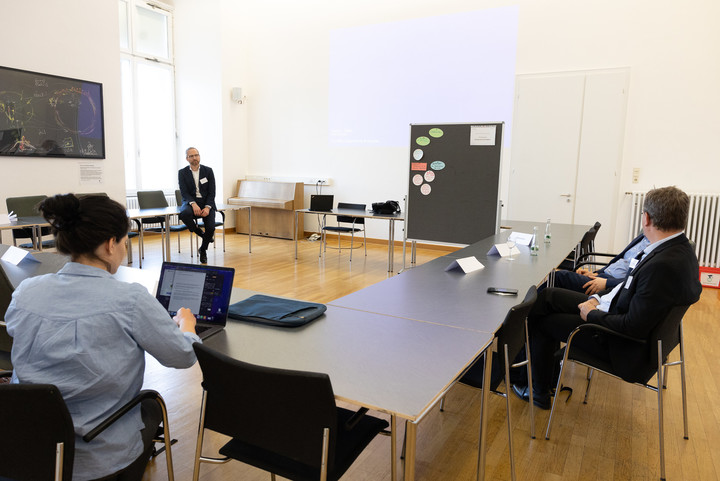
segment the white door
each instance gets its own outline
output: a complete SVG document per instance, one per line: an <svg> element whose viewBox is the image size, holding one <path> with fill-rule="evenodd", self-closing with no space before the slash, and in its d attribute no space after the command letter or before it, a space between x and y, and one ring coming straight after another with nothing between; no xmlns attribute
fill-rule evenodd
<svg viewBox="0 0 720 481"><path fill-rule="evenodd" d="M597 250L612 251L618 199L619 169L621 165L629 72L626 68L613 70L518 76L517 80L506 219L541 221L550 217L553 222L593 225L598 220L602 225L595 242Z"/></svg>

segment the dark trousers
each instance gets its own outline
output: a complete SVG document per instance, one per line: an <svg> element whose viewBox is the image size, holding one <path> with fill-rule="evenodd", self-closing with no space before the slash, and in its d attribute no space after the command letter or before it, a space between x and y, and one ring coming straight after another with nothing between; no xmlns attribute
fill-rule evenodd
<svg viewBox="0 0 720 481"><path fill-rule="evenodd" d="M557 270L554 274L554 287L567 289L582 293L586 292L583 286L588 282L592 280L590 277L579 274L573 271L563 270ZM547 288L547 284L543 283L537 290L541 291ZM599 277L608 278L608 276L604 274L600 274Z"/></svg>
<svg viewBox="0 0 720 481"><path fill-rule="evenodd" d="M187 226L190 231L198 234L203 231L197 227L196 219L203 219L204 227L204 232L202 235L202 242L201 249L206 249L214 237L215 227L215 220L216 210L211 207L209 215L206 217L196 217L194 214L192 204L187 204L180 212L178 215L180 220ZM197 201L197 205L201 208L205 208L202 201Z"/></svg>
<svg viewBox="0 0 720 481"><path fill-rule="evenodd" d="M162 421L162 412L160 407L155 400L144 400L141 404L141 412L142 420L145 426L141 431L144 449L142 454L138 458L125 468L118 472L95 481L139 481L141 480L153 450L153 440Z"/></svg>
<svg viewBox="0 0 720 481"><path fill-rule="evenodd" d="M579 314L578 305L589 298L586 294L558 288L548 288L539 293L538 298L528 317L531 356L532 360L533 384L534 390L542 394L549 392L553 385L554 380L553 373L559 360L555 356L561 342L565 342L572 331L584 322ZM606 344L600 339L585 336L573 338L573 346L580 348L590 354L609 360L609 352Z"/></svg>

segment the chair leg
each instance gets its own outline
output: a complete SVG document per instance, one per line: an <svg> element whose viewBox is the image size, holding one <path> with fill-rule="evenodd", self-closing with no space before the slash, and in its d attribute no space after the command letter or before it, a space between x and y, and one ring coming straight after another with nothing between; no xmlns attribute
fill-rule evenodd
<svg viewBox="0 0 720 481"><path fill-rule="evenodd" d="M364 245L364 253L367 258L367 247L366 232L364 226L363 228L364 242L363 247Z"/></svg>
<svg viewBox="0 0 720 481"><path fill-rule="evenodd" d="M528 386L530 395L532 396L533 389L532 374L532 370L530 348L528 325L527 317L525 320L525 333L526 341L525 345L526 357L527 361L526 368L528 380ZM536 439L535 428L534 403L532 398L529 403L530 415L530 427L531 439ZM510 384L506 384L509 390Z"/></svg>
<svg viewBox="0 0 720 481"><path fill-rule="evenodd" d="M665 464L664 441L664 427L663 404L663 369L662 340L658 339L658 369L657 371L658 415L660 462L660 479L664 481L665 479Z"/></svg>
<svg viewBox="0 0 720 481"><path fill-rule="evenodd" d="M509 389L511 385L510 382L510 374L509 370L510 362L508 355L508 348L507 344L504 344L505 376L505 381L506 391L505 397L506 401L508 438L509 454L510 459L511 475L512 481L516 481L516 473L514 459L513 437L512 432L511 407L510 406L510 396Z"/></svg>
<svg viewBox="0 0 720 481"><path fill-rule="evenodd" d="M174 481L174 473L172 459L172 452L171 447L173 443L170 434L169 429L167 409L163 399L158 396L157 401L161 409L163 421L163 438L167 467L168 481Z"/></svg>
<svg viewBox="0 0 720 481"><path fill-rule="evenodd" d="M352 257L354 246L354 228L353 226L353 230L351 233L351 240L350 255L349 259L350 263L352 261ZM354 227L354 224L353 225Z"/></svg>
<svg viewBox="0 0 720 481"><path fill-rule="evenodd" d="M555 393L552 404L547 426L545 438L548 440L550 435L551 427L553 416L559 395L562 384L563 375L567 364L567 360L569 348L567 344L564 351L557 383Z"/></svg>
<svg viewBox="0 0 720 481"><path fill-rule="evenodd" d="M207 392L203 390L201 405L201 410L196 443L196 449L195 454L193 476L192 481L198 481L201 458L202 448L204 433L204 424L205 412L207 397Z"/></svg>
<svg viewBox="0 0 720 481"><path fill-rule="evenodd" d="M683 410L684 432L684 439L689 439L688 426L687 406L686 383L686 375L684 359L684 348L683 329L682 320L679 327L679 338L681 377L681 384L682 398Z"/></svg>

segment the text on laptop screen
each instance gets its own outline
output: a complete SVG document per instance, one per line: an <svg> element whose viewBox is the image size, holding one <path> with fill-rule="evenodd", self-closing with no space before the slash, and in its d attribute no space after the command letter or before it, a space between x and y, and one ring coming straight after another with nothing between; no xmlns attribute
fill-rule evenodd
<svg viewBox="0 0 720 481"><path fill-rule="evenodd" d="M198 322L211 323L216 320L224 320L227 314L228 300L231 294L233 278L233 271L229 270L207 266L179 265L164 263L156 297L172 316L176 315L178 310L183 307L190 309L195 316Z"/></svg>

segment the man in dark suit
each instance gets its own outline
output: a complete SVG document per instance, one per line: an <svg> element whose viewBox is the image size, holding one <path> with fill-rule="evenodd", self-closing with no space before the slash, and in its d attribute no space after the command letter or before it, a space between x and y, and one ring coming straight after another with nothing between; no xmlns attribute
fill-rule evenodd
<svg viewBox="0 0 720 481"><path fill-rule="evenodd" d="M543 290L529 315L530 344L533 367L533 394L535 405L549 410L554 366L554 353L576 327L585 322L601 325L634 338L645 339L672 307L692 304L698 300L702 289L699 280L699 269L696 256L683 231L687 223L690 198L675 186L650 190L646 196L642 216L643 233L651 243L630 262L628 275L613 290L589 297L585 294L564 289L550 288ZM630 377L630 368L648 354L630 341L596 336L577 338L572 342L583 350L610 363L622 378ZM529 400L528 386L512 385L513 392L524 400Z"/></svg>
<svg viewBox="0 0 720 481"><path fill-rule="evenodd" d="M595 271L582 267L575 271L565 270L559 270L554 273L554 280L553 287L569 289L591 295L596 294L607 289L611 289L623 281L628 272L629 264L634 257L650 243L642 232L627 245L623 251L610 260L607 265ZM539 290L546 288L544 284Z"/></svg>
<svg viewBox="0 0 720 481"><path fill-rule="evenodd" d="M179 170L178 177L178 182L183 202L179 215L180 220L187 226L190 231L195 233L203 239L198 252L200 263L207 264L207 249L210 243L214 241L216 207L215 202L215 195L216 187L214 175L211 168L200 164L200 154L196 148L191 147L186 150L186 159L189 165ZM203 218L205 230L199 227L195 221L199 218Z"/></svg>

